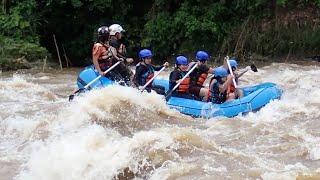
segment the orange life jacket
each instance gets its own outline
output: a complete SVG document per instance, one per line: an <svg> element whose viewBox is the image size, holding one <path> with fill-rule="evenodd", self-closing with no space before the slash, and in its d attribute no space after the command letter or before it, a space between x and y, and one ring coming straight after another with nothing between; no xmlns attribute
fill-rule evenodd
<svg viewBox="0 0 320 180"><path fill-rule="evenodd" d="M190 77L186 77L180 84L177 90L179 93L187 93L189 90L190 81Z"/></svg>
<svg viewBox="0 0 320 180"><path fill-rule="evenodd" d="M227 89L227 94L229 94L235 92L235 86L232 84L230 84Z"/></svg>
<svg viewBox="0 0 320 180"><path fill-rule="evenodd" d="M96 51L97 48L101 48L101 51L99 52L98 59L99 66L101 69L105 69L111 66L112 66L112 62L111 60L112 54L110 54L109 48L105 45L100 43L96 43L93 47L93 51Z"/></svg>
<svg viewBox="0 0 320 180"><path fill-rule="evenodd" d="M230 84L228 87L226 93L227 91L227 96L228 98L231 93L235 93L236 89L234 85L235 84ZM236 99L238 95L236 93Z"/></svg>
<svg viewBox="0 0 320 180"><path fill-rule="evenodd" d="M197 82L198 85L203 86L204 83L208 75L208 73L204 73L200 74L200 75Z"/></svg>
<svg viewBox="0 0 320 180"><path fill-rule="evenodd" d="M149 74L148 75L146 79L146 84L148 82L154 77L154 73L153 72ZM150 83L149 84L147 87L151 87L152 86L152 82Z"/></svg>

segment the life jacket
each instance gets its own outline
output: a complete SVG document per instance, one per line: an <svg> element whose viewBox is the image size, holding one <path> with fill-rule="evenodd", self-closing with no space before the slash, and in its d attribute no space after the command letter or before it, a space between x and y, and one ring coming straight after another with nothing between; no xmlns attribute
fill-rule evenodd
<svg viewBox="0 0 320 180"><path fill-rule="evenodd" d="M235 86L232 84L230 84L227 89L227 94L229 94L235 92Z"/></svg>
<svg viewBox="0 0 320 180"><path fill-rule="evenodd" d="M236 89L233 83L229 85L227 89L227 97L228 97L230 93L234 93L236 90ZM236 83L238 83L238 78L235 79Z"/></svg>
<svg viewBox="0 0 320 180"><path fill-rule="evenodd" d="M152 66L151 65L147 65L147 71L143 74L142 75L140 79L140 85L144 85L151 80L154 76L154 70ZM146 87L151 87L152 85L152 83L151 83Z"/></svg>
<svg viewBox="0 0 320 180"><path fill-rule="evenodd" d="M200 71L197 67L192 74L191 72L191 79L192 83L191 81L192 85L204 86L203 85L205 81L208 76L208 74L209 73L205 72L202 73L198 71ZM191 62L189 65L189 69L188 67L189 71L196 63L197 62Z"/></svg>
<svg viewBox="0 0 320 180"><path fill-rule="evenodd" d="M186 77L180 84L177 90L177 92L182 93L188 93L189 91L190 81L190 77ZM186 75L185 74L184 72L180 72L180 78L182 78Z"/></svg>
<svg viewBox="0 0 320 180"><path fill-rule="evenodd" d="M211 94L211 99L212 103L217 104L221 104L225 102L227 98L227 92L220 92L219 87L220 83L216 80L211 86L210 90ZM210 85L212 82L211 80Z"/></svg>
<svg viewBox="0 0 320 180"><path fill-rule="evenodd" d="M110 42L109 40L111 47L112 45L114 49L115 48L117 52L117 57L120 58L126 59L126 48L124 44L123 44L118 40L114 37L111 37Z"/></svg>
<svg viewBox="0 0 320 180"><path fill-rule="evenodd" d="M204 83L208 75L208 73L204 73L200 74L197 81L197 85L203 86Z"/></svg>
<svg viewBox="0 0 320 180"><path fill-rule="evenodd" d="M101 43L96 43L93 48L93 50L96 48L102 47L102 50L100 54L99 55L98 59L99 67L103 70L105 70L111 66L112 66L112 62L111 57L112 57L112 53L109 48L105 45Z"/></svg>

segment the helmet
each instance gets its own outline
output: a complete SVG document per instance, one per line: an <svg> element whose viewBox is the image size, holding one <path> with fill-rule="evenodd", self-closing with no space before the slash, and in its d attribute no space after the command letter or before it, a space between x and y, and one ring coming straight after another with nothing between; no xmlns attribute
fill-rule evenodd
<svg viewBox="0 0 320 180"><path fill-rule="evenodd" d="M187 65L188 63L188 59L184 56L180 56L176 57L176 64L179 65Z"/></svg>
<svg viewBox="0 0 320 180"><path fill-rule="evenodd" d="M143 59L142 58L152 57L153 56L152 52L148 49L144 49L140 51L139 54L139 58Z"/></svg>
<svg viewBox="0 0 320 180"><path fill-rule="evenodd" d="M209 58L208 52L207 54L205 51L198 51L196 54L196 59L200 61L207 61Z"/></svg>
<svg viewBox="0 0 320 180"><path fill-rule="evenodd" d="M120 33L126 31L118 24L112 24L110 27L109 25L110 35L115 35L116 33Z"/></svg>
<svg viewBox="0 0 320 180"><path fill-rule="evenodd" d="M222 67L218 67L214 69L214 73L215 77L224 77L228 76L228 73L226 69Z"/></svg>
<svg viewBox="0 0 320 180"><path fill-rule="evenodd" d="M98 28L98 35L108 35L109 31L109 28L106 26L100 26L102 27Z"/></svg>
<svg viewBox="0 0 320 180"><path fill-rule="evenodd" d="M232 69L236 69L238 65L238 64L235 58L233 58L229 60L230 65Z"/></svg>

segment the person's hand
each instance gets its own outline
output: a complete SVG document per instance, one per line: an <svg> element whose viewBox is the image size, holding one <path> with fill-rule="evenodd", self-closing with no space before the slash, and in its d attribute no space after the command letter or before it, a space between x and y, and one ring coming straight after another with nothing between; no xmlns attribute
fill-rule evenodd
<svg viewBox="0 0 320 180"><path fill-rule="evenodd" d="M133 58L126 58L126 62L128 63L132 63L134 61Z"/></svg>
<svg viewBox="0 0 320 180"><path fill-rule="evenodd" d="M233 81L231 80L235 78L234 75L229 74L227 77L227 80L231 81L229 80Z"/></svg>
<svg viewBox="0 0 320 180"><path fill-rule="evenodd" d="M167 62L166 62L162 65L167 68L168 66L169 68L169 63Z"/></svg>
<svg viewBox="0 0 320 180"><path fill-rule="evenodd" d="M182 82L182 79L180 79L176 81L177 84Z"/></svg>
<svg viewBox="0 0 320 180"><path fill-rule="evenodd" d="M105 73L104 72L100 70L99 73L101 76L105 76Z"/></svg>

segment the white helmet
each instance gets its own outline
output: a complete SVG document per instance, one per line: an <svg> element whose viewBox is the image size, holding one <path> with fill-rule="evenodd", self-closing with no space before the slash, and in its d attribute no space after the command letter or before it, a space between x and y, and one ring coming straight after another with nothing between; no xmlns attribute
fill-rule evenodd
<svg viewBox="0 0 320 180"><path fill-rule="evenodd" d="M116 33L120 33L126 31L118 24L111 24L113 25L109 26L110 35L115 35Z"/></svg>

